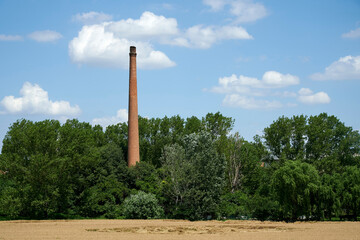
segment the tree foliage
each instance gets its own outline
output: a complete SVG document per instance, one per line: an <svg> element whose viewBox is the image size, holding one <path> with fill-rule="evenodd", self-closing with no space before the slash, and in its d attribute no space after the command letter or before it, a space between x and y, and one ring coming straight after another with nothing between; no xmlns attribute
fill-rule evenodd
<svg viewBox="0 0 360 240"><path fill-rule="evenodd" d="M131 218L153 218L157 217L195 219L225 218L273 220L326 219L337 217L356 220L360 211L360 133L347 126L336 117L324 113L309 117L302 115L290 117L282 116L265 129L263 136L255 136L253 141L247 141L238 133L230 134L235 120L218 112L208 114L201 118L194 116L184 119L179 116L156 118L139 118L140 162L132 168L127 167L127 152L128 128L127 123L120 123L103 128L73 119L62 124L56 120L46 120L37 122L21 119L11 125L4 139L0 160L0 217L12 219L20 218L39 219L53 218L96 217L116 218L125 216Z"/></svg>
<svg viewBox="0 0 360 240"><path fill-rule="evenodd" d="M224 181L225 162L223 157L219 156L215 150L214 143L211 134L204 132L187 135L183 138L182 145L177 144L165 147L163 155L164 168L168 176L165 188L166 190L165 195L168 197L170 210L175 218L200 219L212 218L216 216Z"/></svg>
<svg viewBox="0 0 360 240"><path fill-rule="evenodd" d="M302 216L310 217L314 211L316 204L316 196L319 187L320 181L318 173L314 167L309 164L298 161L287 161L284 165L274 172L271 184L275 198L279 202L283 216L284 219L291 220L295 220Z"/></svg>
<svg viewBox="0 0 360 240"><path fill-rule="evenodd" d="M123 212L125 217L131 219L149 219L160 218L163 214L163 209L159 206L157 198L153 194L149 193L146 193L142 191L140 191L136 194L130 195L129 197L125 199L123 206Z"/></svg>

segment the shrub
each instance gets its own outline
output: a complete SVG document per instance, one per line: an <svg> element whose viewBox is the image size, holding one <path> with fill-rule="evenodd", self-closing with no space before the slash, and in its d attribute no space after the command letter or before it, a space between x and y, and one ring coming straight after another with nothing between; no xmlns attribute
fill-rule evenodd
<svg viewBox="0 0 360 240"><path fill-rule="evenodd" d="M129 197L125 199L123 206L123 213L126 218L131 219L143 219L160 218L163 214L163 209L160 205L159 207L158 201L155 196L155 195L150 193L146 193L142 191L139 191L138 193L134 195L130 195Z"/></svg>

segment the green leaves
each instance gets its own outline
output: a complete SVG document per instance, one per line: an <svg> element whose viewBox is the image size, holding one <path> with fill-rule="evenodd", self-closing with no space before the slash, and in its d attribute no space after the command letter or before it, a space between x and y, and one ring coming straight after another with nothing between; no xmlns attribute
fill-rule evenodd
<svg viewBox="0 0 360 240"><path fill-rule="evenodd" d="M329 173L340 172L345 165L357 165L356 156L360 151L360 136L357 131L353 131L351 127L347 127L334 116L328 116L325 112L319 115L307 117L302 115L298 116L293 116L292 118L282 117L272 123L269 127L264 129L264 135L265 143L272 156L272 161L282 164L286 160L300 160L311 164L316 167L320 174Z"/></svg>
<svg viewBox="0 0 360 240"><path fill-rule="evenodd" d="M165 192L165 196L169 199L170 211L175 218L185 218L194 220L199 219L205 219L211 216L212 218L216 217L218 210L217 210L221 194L224 184L225 160L216 153L214 142L210 134L206 132L201 132L198 134L191 134L184 137L181 145L176 144L165 147L162 158L164 165L166 179Z"/></svg>
<svg viewBox="0 0 360 240"><path fill-rule="evenodd" d="M158 201L154 195L150 193L146 193L142 191L140 191L136 194L130 195L130 197L126 198L123 205L123 212L125 217L129 219L154 219L159 218L163 216L163 209L159 206Z"/></svg>
<svg viewBox="0 0 360 240"><path fill-rule="evenodd" d="M315 200L320 183L320 178L315 168L309 164L298 161L286 161L284 165L274 172L272 179L271 184L275 198L279 202L282 209L284 219L294 220L303 215L308 217L312 215L313 209L316 204Z"/></svg>
<svg viewBox="0 0 360 240"><path fill-rule="evenodd" d="M340 192L342 207L347 210L347 214L349 215L353 215L355 220L357 215L359 215L360 211L360 168L355 166L350 166L352 167L347 167L341 177L342 177L342 191Z"/></svg>
<svg viewBox="0 0 360 240"><path fill-rule="evenodd" d="M3 148L0 157L0 215L12 218L100 217L113 218L123 217L126 198L127 217L156 218L164 215L169 218L204 219L224 217L285 220L307 219L330 219L334 216L350 215L354 220L360 211L360 134L337 119L324 113L317 116L305 116L281 117L264 130L264 137L254 136L254 142L245 141L238 133L229 135L235 121L218 113L208 114L200 119L194 116L184 119L178 116L159 118L139 118L139 129L141 162L131 168L126 167L128 126L125 122L110 126L104 132L101 126L94 126L74 119L62 124L55 120L47 120L36 122L22 119L15 122L10 128L3 141Z"/></svg>

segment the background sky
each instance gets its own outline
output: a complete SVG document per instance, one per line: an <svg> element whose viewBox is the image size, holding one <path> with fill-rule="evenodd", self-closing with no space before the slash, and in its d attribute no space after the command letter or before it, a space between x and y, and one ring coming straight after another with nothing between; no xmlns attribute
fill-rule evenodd
<svg viewBox="0 0 360 240"><path fill-rule="evenodd" d="M234 132L238 132L249 141L280 116L307 115L316 115L323 112L336 116L348 126L360 130L360 0L307 0L299 1L277 0L260 1L254 0L144 1L96 0L59 1L37 0L0 0L0 140L4 137L11 124L21 118L37 121L56 118L62 122L69 118L105 126L127 120L129 45L137 46L139 115L146 117L159 117L179 115L184 118L192 116L203 117L208 113L220 111L224 115L235 119Z"/></svg>

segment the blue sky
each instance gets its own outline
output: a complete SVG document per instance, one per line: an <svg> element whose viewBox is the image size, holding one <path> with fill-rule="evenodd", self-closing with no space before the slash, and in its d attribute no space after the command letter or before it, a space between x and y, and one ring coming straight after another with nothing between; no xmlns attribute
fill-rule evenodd
<svg viewBox="0 0 360 240"><path fill-rule="evenodd" d="M360 129L359 91L360 87L360 0L312 0L296 1L276 0L270 1L242 0L163 1L80 0L76 1L0 0L0 139L4 137L10 125L18 119L24 118L36 121L47 119L57 119L63 122L69 117L104 126L127 120L128 90L128 54L130 45L137 46L139 114L146 117L160 117L178 115L184 118L192 116L203 117L208 113L220 111L224 115L235 119L235 129L249 141L282 115L289 116L301 114L314 115L324 112L338 117L348 126Z"/></svg>

